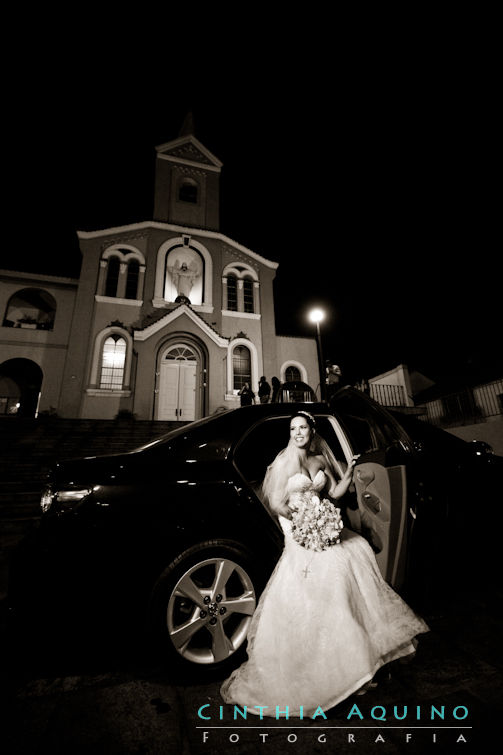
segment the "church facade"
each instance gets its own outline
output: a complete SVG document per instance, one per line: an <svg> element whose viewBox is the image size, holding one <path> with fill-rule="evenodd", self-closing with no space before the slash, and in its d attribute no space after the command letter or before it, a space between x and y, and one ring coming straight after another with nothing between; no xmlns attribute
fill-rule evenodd
<svg viewBox="0 0 503 755"><path fill-rule="evenodd" d="M303 381L314 387L320 383L315 339L276 335L273 283L278 265L222 234L219 229L219 190L222 163L189 132L156 148L156 161L153 220L95 231L77 231L83 260L79 279L0 270L0 311L2 315L0 343L0 413L31 415L48 410L66 418L112 418L121 412L132 412L138 419L188 421L239 405L239 391L247 381L256 394L260 377Z"/></svg>

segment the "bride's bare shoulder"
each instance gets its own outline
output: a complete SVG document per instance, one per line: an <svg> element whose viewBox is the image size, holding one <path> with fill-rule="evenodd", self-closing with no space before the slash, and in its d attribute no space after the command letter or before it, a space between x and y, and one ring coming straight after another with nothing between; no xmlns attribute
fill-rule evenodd
<svg viewBox="0 0 503 755"><path fill-rule="evenodd" d="M316 474L321 470L325 470L326 466L326 461L322 454L317 455L313 455L309 460L308 466L312 477Z"/></svg>

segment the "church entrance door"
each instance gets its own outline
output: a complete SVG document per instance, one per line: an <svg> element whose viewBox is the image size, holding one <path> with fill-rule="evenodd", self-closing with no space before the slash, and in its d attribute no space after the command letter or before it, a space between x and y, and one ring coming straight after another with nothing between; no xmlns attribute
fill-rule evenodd
<svg viewBox="0 0 503 755"><path fill-rule="evenodd" d="M197 356L188 346L180 344L171 347L163 356L160 367L158 413L158 420L171 420L190 421L195 420L197 371Z"/></svg>

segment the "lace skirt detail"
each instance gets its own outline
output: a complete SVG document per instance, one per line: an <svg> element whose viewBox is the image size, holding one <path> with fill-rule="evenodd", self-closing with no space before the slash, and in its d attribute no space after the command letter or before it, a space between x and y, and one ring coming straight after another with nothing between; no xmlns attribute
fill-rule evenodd
<svg viewBox="0 0 503 755"><path fill-rule="evenodd" d="M277 705L282 711L288 705L290 716L311 715L320 705L324 711L339 703L368 681L383 664L414 652L416 635L428 631L427 626L382 578L373 551L365 539L350 530L342 530L341 543L321 552L309 551L294 542L289 533L290 521L281 520L285 536L285 549L260 599L251 623L248 636L248 660L232 673L220 689L225 702L247 706L249 713L260 713L252 706L268 706L263 715L275 716Z"/></svg>

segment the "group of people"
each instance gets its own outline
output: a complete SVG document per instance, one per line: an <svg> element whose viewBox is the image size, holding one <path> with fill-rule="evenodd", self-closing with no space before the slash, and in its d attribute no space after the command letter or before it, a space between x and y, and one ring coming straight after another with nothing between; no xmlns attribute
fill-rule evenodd
<svg viewBox="0 0 503 755"><path fill-rule="evenodd" d="M264 403L275 402L280 386L280 380L275 376L271 378L272 388L265 376L262 376L259 381L258 390L258 397L259 403ZM240 397L241 406L251 405L255 403L255 394L251 388L249 382L245 382L243 386L238 393Z"/></svg>
<svg viewBox="0 0 503 755"><path fill-rule="evenodd" d="M290 716L311 716L320 708L327 710L354 694L362 694L375 685L375 674L383 666L400 658L413 655L417 644L416 635L427 632L428 627L391 588L381 576L372 547L364 537L347 527L342 530L339 543L322 550L312 550L296 541L292 517L303 497L314 505L325 497L338 506L350 486L358 457L353 457L345 470L337 461L327 443L317 431L315 418L308 412L300 410L291 416L289 443L268 467L262 487L264 500L278 520L284 534L284 551L262 594L248 631L248 660L233 672L220 689L225 703L247 706L250 713L266 710L266 715L273 716L278 706Z"/></svg>
<svg viewBox="0 0 503 755"><path fill-rule="evenodd" d="M262 376L259 381L257 395L258 399L258 403L275 403L281 384L279 380L276 376L272 377L270 385L266 378ZM326 362L326 384L327 396L329 397L339 388L342 374L339 366ZM256 394L252 389L249 382L246 381L238 393L242 407L256 403Z"/></svg>

